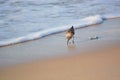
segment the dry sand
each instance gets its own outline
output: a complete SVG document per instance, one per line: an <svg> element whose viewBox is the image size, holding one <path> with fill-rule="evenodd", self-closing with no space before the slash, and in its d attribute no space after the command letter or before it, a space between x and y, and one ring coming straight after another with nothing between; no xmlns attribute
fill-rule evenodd
<svg viewBox="0 0 120 80"><path fill-rule="evenodd" d="M1 68L0 71L0 80L120 80L120 48L119 27L118 22L116 25L115 25L116 21L117 20L119 23L120 19L114 19L113 20L109 20L104 23L100 25L91 26L89 30L90 31L95 31L94 28L95 26L99 26L97 28L97 30L101 32L101 33L98 34L97 32L92 32L88 35L86 31L85 36L82 36L78 34L81 33L82 33L87 30L76 30L77 35L76 42L75 46L69 46L69 51L70 55L68 55L61 57L57 57L50 59L40 60L34 61L28 62L30 63L17 64L13 66L5 68ZM23 53L25 53L24 49L27 45L31 50L35 45L40 48L39 44L36 43L40 41L34 41L32 42L31 42L15 45L11 47L10 46L8 47L2 48L1 52L7 53L7 49L11 54L13 52L20 53L19 51L23 50ZM53 42L54 42L54 45L52 48L54 48L53 52L58 52L56 51L60 52L59 49L64 51L67 50L62 48L66 47L63 42L65 41L58 37L57 38L58 41L54 41L57 40L56 39L52 42L48 42L48 46L46 47L45 48L42 44L43 48L41 49L45 50L45 49L49 51L51 48L47 49L49 45L50 47ZM84 40L85 39L84 37L87 36L89 37L90 35L93 36L92 34L95 34L100 36L101 38L97 40L83 42L78 40L82 39ZM62 35L65 33L59 33L61 34L57 34L48 38L46 38L46 42L47 40L49 41L50 38L54 38L58 35ZM105 31L100 28L102 28L106 29L110 27L115 29L115 33L114 31L111 30ZM38 47L37 49L33 48L36 50L31 52L46 53L43 51L44 52L39 52L39 51ZM116 26L117 25L118 26L117 29L116 29L113 27L112 26ZM54 46L58 45L61 44L59 47L60 48ZM103 26L109 26L107 27L103 28L105 27ZM79 38L79 36L80 36L83 38ZM58 43L57 42L59 41L62 41ZM43 43L45 41L44 39ZM61 46L62 44L63 46L63 47ZM63 51L62 55L64 53ZM31 44L31 48L30 46Z"/></svg>
<svg viewBox="0 0 120 80"><path fill-rule="evenodd" d="M42 61L38 61L31 63L19 65L17 65L13 67L1 70L0 71L0 80L120 80L120 44L115 44L117 45L111 45L111 47L107 47L103 49L103 48L99 50L90 52L86 52L86 53L73 56L66 57L53 59L49 60Z"/></svg>

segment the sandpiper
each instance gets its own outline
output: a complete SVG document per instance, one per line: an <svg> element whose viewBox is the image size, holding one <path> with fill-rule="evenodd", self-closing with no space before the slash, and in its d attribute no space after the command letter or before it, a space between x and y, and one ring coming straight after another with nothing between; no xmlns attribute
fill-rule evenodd
<svg viewBox="0 0 120 80"><path fill-rule="evenodd" d="M72 41L74 44L74 35L75 33L73 25L71 28L66 31L66 33L67 45L68 45L70 39L73 38L73 41Z"/></svg>

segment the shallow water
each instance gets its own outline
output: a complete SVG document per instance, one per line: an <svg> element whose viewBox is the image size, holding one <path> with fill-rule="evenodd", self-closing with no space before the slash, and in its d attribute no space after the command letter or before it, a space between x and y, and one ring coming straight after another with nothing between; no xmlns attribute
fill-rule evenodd
<svg viewBox="0 0 120 80"><path fill-rule="evenodd" d="M0 42L3 41L10 41L10 39L14 39L22 37L28 35L32 33L40 32L48 29L69 25L79 22L80 19L90 16L96 15L113 14L120 13L120 0L106 0L108 1L100 0L46 0L48 1L42 0L0 0Z"/></svg>

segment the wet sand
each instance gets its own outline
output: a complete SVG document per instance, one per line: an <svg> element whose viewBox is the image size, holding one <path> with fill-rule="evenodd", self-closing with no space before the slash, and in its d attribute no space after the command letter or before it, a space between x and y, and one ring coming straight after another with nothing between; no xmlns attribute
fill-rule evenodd
<svg viewBox="0 0 120 80"><path fill-rule="evenodd" d="M34 57L34 61L31 61L19 64L15 64L11 66L7 67L1 67L0 70L0 80L120 80L120 31L119 24L120 19L118 18L119 19L114 19L106 21L103 24L90 26L88 28L82 29L77 29L76 32L75 39L75 43L73 46L72 44L67 47L66 45L66 41L64 37L65 32L46 37L43 39L32 41L29 42L1 48L0 49L1 56L3 54L9 54L13 55L17 54L19 55L13 57L17 57L23 58L23 62L26 57L23 56L29 54L29 56ZM93 36L97 36L100 38L93 40L89 40L89 37L95 37ZM47 59L41 59L41 57L37 57L36 57L38 52L39 56L41 56ZM46 58L51 56L51 54L55 56L51 58ZM8 63L14 63L11 59L11 62L8 61ZM13 58L13 60L19 60L14 58ZM32 54L35 53L35 56ZM22 56L20 55L19 54L23 54ZM42 54L46 54L44 56ZM7 60L5 63L7 64ZM45 56L48 55L49 53L49 56ZM9 57L11 58L14 56Z"/></svg>

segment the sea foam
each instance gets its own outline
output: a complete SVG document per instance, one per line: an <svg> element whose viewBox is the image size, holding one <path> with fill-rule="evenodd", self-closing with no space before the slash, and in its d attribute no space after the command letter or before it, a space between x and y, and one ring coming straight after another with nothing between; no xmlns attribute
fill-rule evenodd
<svg viewBox="0 0 120 80"><path fill-rule="evenodd" d="M73 25L66 25L68 26L63 26L54 28L48 29L33 33L27 35L12 39L8 39L3 41L0 41L0 47L3 46L5 46L18 43L24 42L36 39L41 38L45 36L46 36L57 33L65 31ZM120 14L111 14L107 15L100 15L90 16L79 20L79 23L75 23L73 26L75 27L73 28L78 28L85 27L90 25L99 24L103 22L105 21L103 20L114 18L119 18L120 16Z"/></svg>

